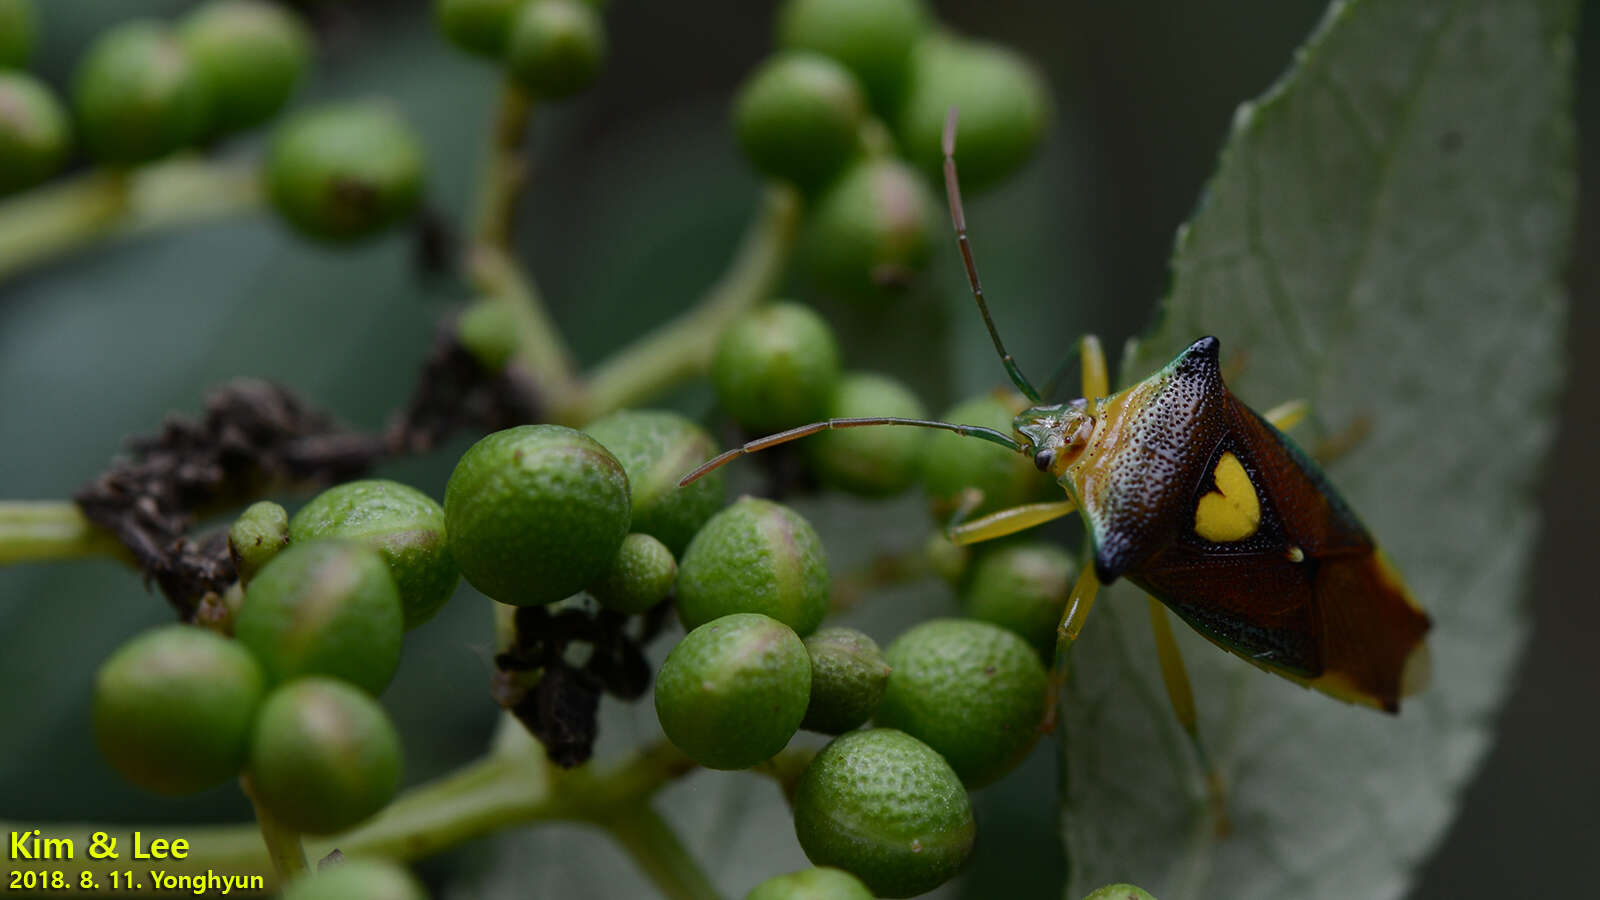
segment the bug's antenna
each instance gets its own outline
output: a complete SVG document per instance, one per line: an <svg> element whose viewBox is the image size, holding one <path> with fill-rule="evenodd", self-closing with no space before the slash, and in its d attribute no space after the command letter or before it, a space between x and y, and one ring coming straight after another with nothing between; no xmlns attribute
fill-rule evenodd
<svg viewBox="0 0 1600 900"><path fill-rule="evenodd" d="M826 430L884 425L897 425L939 429L984 440L1007 448L1015 452L1021 452L1021 446L1011 437L999 431L981 426L957 424L938 421L895 417L857 417L831 419L806 425L757 439L718 455L684 476L678 482L679 487L685 486L741 456L822 432Z"/></svg>
<svg viewBox="0 0 1600 900"><path fill-rule="evenodd" d="M954 159L955 136L959 109L953 105L948 112L942 136L945 187L958 242L973 296L1004 367L1012 382L1030 402L1037 404L1043 402L1040 394L1027 379L1013 357L1005 348L987 306L970 246Z"/></svg>

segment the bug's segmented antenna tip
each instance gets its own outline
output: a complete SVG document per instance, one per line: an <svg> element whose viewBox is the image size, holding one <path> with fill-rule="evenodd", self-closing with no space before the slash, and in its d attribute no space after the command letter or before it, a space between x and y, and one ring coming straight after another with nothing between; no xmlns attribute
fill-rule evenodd
<svg viewBox="0 0 1600 900"><path fill-rule="evenodd" d="M948 158L954 155L955 138L959 113L959 107L953 104L947 111L941 142L943 155Z"/></svg>

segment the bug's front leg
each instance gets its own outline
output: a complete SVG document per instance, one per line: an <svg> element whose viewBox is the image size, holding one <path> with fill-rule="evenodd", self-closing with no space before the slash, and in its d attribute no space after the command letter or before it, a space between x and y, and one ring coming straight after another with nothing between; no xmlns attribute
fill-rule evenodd
<svg viewBox="0 0 1600 900"><path fill-rule="evenodd" d="M1047 707L1045 719L1041 727L1047 733L1053 733L1057 720L1060 691L1065 681L1067 656L1072 644L1080 633L1100 588L1100 582L1094 570L1093 564L1091 560L1084 564L1073 586L1057 630L1057 640L1048 684Z"/></svg>
<svg viewBox="0 0 1600 900"><path fill-rule="evenodd" d="M1080 340L1081 376L1082 380L1081 385L1083 396L1091 400L1107 397L1110 392L1109 374L1105 354L1098 338L1092 335L1086 335Z"/></svg>
<svg viewBox="0 0 1600 900"><path fill-rule="evenodd" d="M996 539L1019 532L1070 514L1076 511L1076 506L1069 501L1025 504L1001 510L970 522L962 523L953 520L946 530L947 537L958 546Z"/></svg>

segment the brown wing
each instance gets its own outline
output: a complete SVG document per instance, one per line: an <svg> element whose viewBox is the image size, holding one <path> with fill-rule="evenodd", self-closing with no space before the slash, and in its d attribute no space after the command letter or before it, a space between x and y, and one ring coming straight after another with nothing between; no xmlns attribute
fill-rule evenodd
<svg viewBox="0 0 1600 900"><path fill-rule="evenodd" d="M1214 452L1213 461L1230 452L1241 462L1260 501L1260 525L1248 538L1226 543L1208 541L1195 532L1192 519L1173 542L1126 574L1208 638L1260 666L1343 699L1397 711L1400 697L1419 688L1425 659L1422 640L1431 624L1371 537L1314 462L1284 436L1229 393L1225 397L1229 426ZM1203 478L1188 508L1191 518L1201 497L1217 487Z"/></svg>

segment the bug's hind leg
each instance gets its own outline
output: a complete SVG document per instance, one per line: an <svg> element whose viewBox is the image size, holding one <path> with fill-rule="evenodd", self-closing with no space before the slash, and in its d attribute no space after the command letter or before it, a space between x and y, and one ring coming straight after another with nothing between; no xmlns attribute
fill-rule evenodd
<svg viewBox="0 0 1600 900"><path fill-rule="evenodd" d="M1361 443L1371 430L1371 419L1366 416L1357 416L1341 429L1323 438L1310 448L1312 456L1321 464L1328 464L1349 452ZM1264 418L1280 431L1287 432L1303 421L1310 413L1310 404L1302 398L1281 403L1265 413Z"/></svg>
<svg viewBox="0 0 1600 900"><path fill-rule="evenodd" d="M1206 751L1199 733L1196 707L1192 689L1181 654L1172 631L1165 607L1154 597L1147 596L1148 610L1168 699L1181 726L1187 734L1205 773L1207 801L1215 832L1219 836L1224 835L1230 830L1226 814L1226 791L1219 772Z"/></svg>
<svg viewBox="0 0 1600 900"><path fill-rule="evenodd" d="M1287 432L1292 429L1306 418L1310 411L1310 404L1302 399L1293 399L1280 404L1267 411L1263 417L1278 430Z"/></svg>
<svg viewBox="0 0 1600 900"><path fill-rule="evenodd" d="M1320 464L1327 465L1355 449L1368 436L1372 428L1372 421L1369 416L1359 415L1335 432L1324 437L1312 447L1312 455Z"/></svg>

